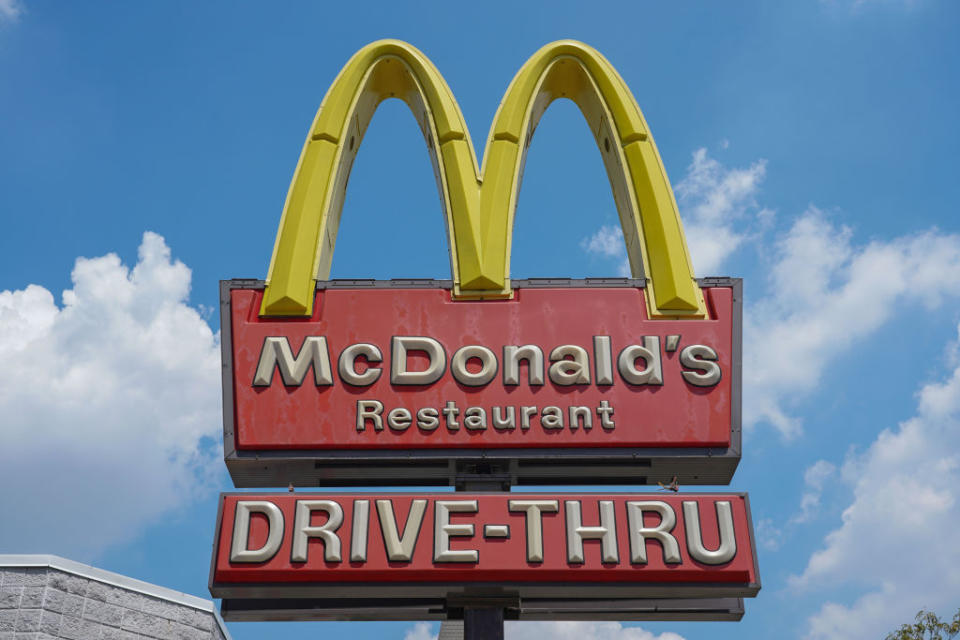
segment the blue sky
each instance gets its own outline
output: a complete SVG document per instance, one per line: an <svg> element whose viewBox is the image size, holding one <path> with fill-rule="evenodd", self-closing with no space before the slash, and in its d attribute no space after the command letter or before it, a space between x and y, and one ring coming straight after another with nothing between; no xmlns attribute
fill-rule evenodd
<svg viewBox="0 0 960 640"><path fill-rule="evenodd" d="M960 237L957 218L959 4L929 0L805 0L787 3L474 3L464 8L423 3L76 3L0 0L0 357L7 373L0 389L0 481L21 490L3 492L0 552L55 553L204 597L218 491L232 488L221 460L217 281L228 277L265 277L281 208L307 128L332 78L355 50L378 37L399 37L424 50L449 81L479 147L509 79L533 51L556 38L578 38L601 50L630 85L651 127L679 201L699 276L731 275L745 278L745 452L732 488L751 492L764 586L740 623L511 625L507 636L649 640L757 637L878 638L925 606L950 615L960 603L960 552L953 538L960 523ZM374 118L351 175L333 270L334 277L448 277L449 269L440 206L423 141L403 103L387 102ZM558 102L545 114L531 147L517 213L512 270L514 277L621 275L623 256L613 199L591 136L572 103ZM230 624L234 638L307 638L319 633L426 640L437 627L395 623L246 624Z"/></svg>

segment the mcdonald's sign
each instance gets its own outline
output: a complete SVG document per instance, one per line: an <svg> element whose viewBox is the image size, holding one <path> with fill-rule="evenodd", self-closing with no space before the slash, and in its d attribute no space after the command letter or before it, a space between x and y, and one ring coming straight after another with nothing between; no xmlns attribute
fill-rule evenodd
<svg viewBox="0 0 960 640"><path fill-rule="evenodd" d="M402 493L298 494L222 493L210 579L211 595L224 599L223 615L229 620L294 619L434 619L446 617L459 599L492 600L520 619L604 618L627 619L739 619L743 611L742 598L756 596L760 587L748 500L744 494L645 494Z"/></svg>
<svg viewBox="0 0 960 640"><path fill-rule="evenodd" d="M372 43L356 53L333 82L310 129L287 196L266 281L232 280L221 283L226 463L237 486L455 484L473 475L501 479L504 484L617 483L644 484L676 478L683 484L726 484L740 459L741 283L729 278L695 279L675 199L650 131L630 91L612 66L594 49L572 40L550 43L531 57L513 79L494 119L481 166L460 111L443 77L422 53L407 43L389 40ZM411 108L427 142L443 204L451 262L451 280L329 281L329 272L349 171L373 112L384 99L400 98ZM527 148L541 115L552 101L563 96L577 103L596 139L617 204L632 272L631 278L516 280L509 273L513 218Z"/></svg>

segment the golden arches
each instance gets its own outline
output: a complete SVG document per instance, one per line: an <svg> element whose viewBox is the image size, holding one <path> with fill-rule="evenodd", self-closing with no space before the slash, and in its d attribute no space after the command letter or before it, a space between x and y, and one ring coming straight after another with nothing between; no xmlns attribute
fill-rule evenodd
<svg viewBox="0 0 960 640"><path fill-rule="evenodd" d="M371 43L354 55L332 84L319 109L309 132L287 196L273 253L261 314L266 315L310 315L316 280L328 277L348 176L362 137L378 104L389 97L401 98L410 106L428 143L445 209L452 257L459 255L455 247L477 245L476 219L464 213L454 224L449 190L476 191L476 177L469 183L446 180L447 162L438 158L437 148L466 145L468 153L458 150L458 161L468 157L474 163L473 174L477 174L473 151L462 115L445 81L429 60L415 48L403 42L387 40ZM451 259L454 279L458 279L458 259ZM463 193L454 193L453 200L458 203L464 200ZM464 251L465 256L479 257L479 252Z"/></svg>
<svg viewBox="0 0 960 640"><path fill-rule="evenodd" d="M352 58L337 77L321 105L307 139L288 194L272 258L261 315L303 316L311 313L316 279L327 279L347 180L356 151L377 105L389 96L403 99L412 109L430 149L447 223L455 298L505 297L510 295L509 268L513 220L527 146L540 117L553 100L564 96L577 102L600 146L617 205L634 276L648 275L648 311L652 317L704 317L703 297L696 284L676 204L661 161L638 106L614 68L596 50L576 41L559 41L543 47L520 69L504 96L491 129L481 172L460 109L439 72L421 52L405 42L386 40L367 45Z"/></svg>

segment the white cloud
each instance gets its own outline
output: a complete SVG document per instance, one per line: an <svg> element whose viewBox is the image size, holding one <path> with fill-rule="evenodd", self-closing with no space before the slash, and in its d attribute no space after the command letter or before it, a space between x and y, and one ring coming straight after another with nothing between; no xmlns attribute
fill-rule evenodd
<svg viewBox="0 0 960 640"><path fill-rule="evenodd" d="M921 607L953 613L960 588L960 547L955 533L960 529L960 366L943 381L929 384L920 390L917 414L894 429L884 430L864 453L848 457L841 470L842 480L853 490L853 503L842 513L842 524L826 536L824 547L812 555L803 574L791 580L796 588L803 589L853 585L866 591L851 604L828 602L810 619L808 638L842 640L846 638L879 637L911 619Z"/></svg>
<svg viewBox="0 0 960 640"><path fill-rule="evenodd" d="M759 208L755 199L766 170L766 161L760 160L745 168L728 168L709 156L705 147L695 151L685 176L675 187L678 199L689 249L695 268L695 274L703 276L718 275L723 262L750 236L748 230L757 221L761 227L770 223L773 211ZM630 271L620 226L603 226L594 234L581 242L581 247L588 253L617 260L619 274L628 276Z"/></svg>
<svg viewBox="0 0 960 640"><path fill-rule="evenodd" d="M756 522L755 531L756 538L761 547L768 550L775 551L779 549L783 543L784 539L784 534L783 530L775 525L773 520L769 518L762 518Z"/></svg>
<svg viewBox="0 0 960 640"><path fill-rule="evenodd" d="M404 640L437 640L438 634L433 632L433 626L431 623L423 622L417 622L414 626L408 629L404 635Z"/></svg>
<svg viewBox="0 0 960 640"><path fill-rule="evenodd" d="M799 217L776 246L769 270L769 295L747 308L745 316L744 395L745 423L769 422L788 438L801 433L802 425L785 405L815 390L828 363L840 357L889 320L898 309L919 304L930 310L940 305L945 297L960 296L960 236L939 233L935 230L897 238L889 242L875 241L863 246L854 246L850 229L833 225L821 211L812 207Z"/></svg>
<svg viewBox="0 0 960 640"><path fill-rule="evenodd" d="M715 159L709 156L706 147L695 150L686 175L676 186L676 192L681 201L687 203L684 215L702 223L713 222L726 222L743 214L748 207L752 205L760 183L765 176L766 161L761 160L744 169L728 169Z"/></svg>
<svg viewBox="0 0 960 640"><path fill-rule="evenodd" d="M541 640L546 637L555 640L684 640L683 636L670 632L655 634L638 627L627 627L617 622L598 622L572 621L556 622L506 621L505 626L505 640ZM437 640L438 634L433 632L433 625L425 622L418 622L404 633L404 640Z"/></svg>
<svg viewBox="0 0 960 640"><path fill-rule="evenodd" d="M617 257L623 255L624 251L623 236L622 230L619 226L604 225L592 236L580 242L583 249L590 253L595 253L607 257Z"/></svg>
<svg viewBox="0 0 960 640"><path fill-rule="evenodd" d="M807 468L804 474L805 489L802 494L798 511L788 519L784 527L777 526L771 518L761 518L756 523L755 531L757 542L762 548L773 551L779 550L791 536L797 526L813 522L820 514L820 508L824 491L830 486L839 482L837 469L835 465L825 460L820 460Z"/></svg>
<svg viewBox="0 0 960 640"><path fill-rule="evenodd" d="M960 236L931 231L857 245L851 229L833 224L822 211L812 206L797 217L787 232L774 244L768 260L766 292L745 310L744 421L747 426L769 423L787 438L795 437L803 430L793 408L818 387L828 363L841 357L892 318L896 310L913 303L931 309L960 294ZM762 159L745 168L728 168L709 156L705 148L696 150L686 175L676 186L692 257L699 275L716 275L724 261L744 242L760 240L772 222L774 213L757 205L757 196L767 168ZM629 274L621 230L615 226L604 226L580 244L588 253L618 261L621 274ZM752 284L751 292L763 287ZM784 362L796 363L784 368Z"/></svg>
<svg viewBox="0 0 960 640"><path fill-rule="evenodd" d="M639 627L626 627L618 622L506 622L505 637L509 640L541 640L546 637L555 640L683 640L682 636L672 632L655 634Z"/></svg>
<svg viewBox="0 0 960 640"><path fill-rule="evenodd" d="M751 227L751 221L746 219L751 212L763 219L769 217L770 211L758 208L756 197L766 172L766 160L760 160L745 168L728 168L709 156L705 147L695 150L686 176L675 186L691 255L695 266L695 273L702 276L717 275L725 259L736 250L747 236L745 229Z"/></svg>
<svg viewBox="0 0 960 640"><path fill-rule="evenodd" d="M13 22L17 21L24 11L22 4L17 0L0 0L0 23L7 21Z"/></svg>
<svg viewBox="0 0 960 640"><path fill-rule="evenodd" d="M832 480L836 473L836 466L825 460L819 460L805 471L804 477L806 488L801 498L800 509L798 513L790 519L792 523L801 523L808 522L814 518L821 503L821 498L827 482Z"/></svg>
<svg viewBox="0 0 960 640"><path fill-rule="evenodd" d="M854 496L839 525L824 539L823 547L811 556L803 573L791 579L793 588L855 595L820 597L824 604L808 619L807 636L810 640L882 637L925 607L951 616L960 590L960 545L955 544L960 522L960 356L956 343L944 352L954 370L945 381L922 388L916 417L880 434L865 452L848 456L840 469L823 459L808 467L798 512L780 528L767 518L758 521L757 540L768 550L783 546L785 532L816 518L827 491L836 486ZM925 313L960 297L960 235L931 230L883 240L858 241L853 230L833 221L813 205L794 219L788 230L761 252L768 282L752 284L745 316L744 417L745 424L769 423L787 438L802 433L797 404L817 391L830 364L850 355L899 313ZM755 205L755 195L765 167L761 162L735 175L699 151L686 178L678 189L694 260L701 251L708 262L722 262L737 244L759 240L772 213Z"/></svg>
<svg viewBox="0 0 960 640"><path fill-rule="evenodd" d="M859 14L862 9L866 7L891 7L895 9L901 8L911 10L923 3L923 0L820 0L822 4L837 7L841 7L848 6L852 13Z"/></svg>
<svg viewBox="0 0 960 640"><path fill-rule="evenodd" d="M0 291L0 356L5 374L0 390L3 442L0 448L0 482L5 488L0 504L8 522L15 519L16 526L0 527L0 548L6 551L59 553L78 558L91 558L111 544L131 539L145 526L187 502L204 487L221 454L216 442L220 423L219 342L199 313L187 303L192 273L182 262L172 260L163 238L149 231L143 237L137 264L131 271L113 254L91 259L78 258L72 274L73 288L63 292L63 306L58 306L49 290L33 284L20 291Z"/></svg>
<svg viewBox="0 0 960 640"><path fill-rule="evenodd" d="M626 254L622 229L618 226L604 225L591 236L581 241L581 247L587 252L607 258L614 258L618 261L617 270L619 276L630 277L630 266Z"/></svg>

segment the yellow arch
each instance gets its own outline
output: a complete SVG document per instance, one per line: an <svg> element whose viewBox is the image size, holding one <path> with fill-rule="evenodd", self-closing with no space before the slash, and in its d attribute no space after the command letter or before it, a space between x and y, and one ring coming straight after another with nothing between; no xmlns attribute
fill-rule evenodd
<svg viewBox="0 0 960 640"><path fill-rule="evenodd" d="M335 80L320 107L305 144L286 201L270 267L261 315L310 316L316 280L328 277L347 180L359 143L378 104L388 97L402 98L411 108L429 145L447 222L455 298L492 298L510 296L509 267L513 220L527 146L540 117L553 100L564 96L577 102L597 140L613 188L634 276L648 275L648 311L651 317L704 317L703 297L697 286L672 190L643 116L623 80L597 51L578 41L559 41L543 47L522 67L507 90L490 131L482 171L478 171L474 150L459 107L439 72L423 54L406 42L386 40L371 43L354 55Z"/></svg>

